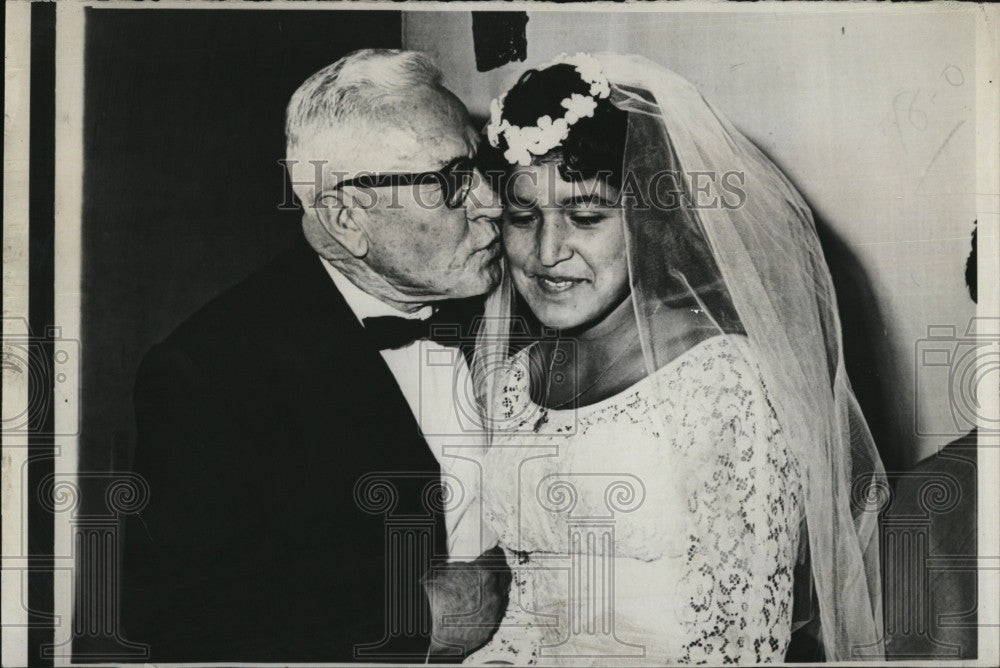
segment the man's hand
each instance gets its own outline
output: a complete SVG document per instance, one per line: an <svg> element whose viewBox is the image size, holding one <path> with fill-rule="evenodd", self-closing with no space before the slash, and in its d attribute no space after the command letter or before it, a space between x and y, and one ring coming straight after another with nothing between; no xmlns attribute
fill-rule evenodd
<svg viewBox="0 0 1000 668"><path fill-rule="evenodd" d="M431 607L433 624L430 657L434 660L463 657L481 647L492 637L507 609L512 576L501 548L495 547L471 562L455 562L438 566L425 576L423 582Z"/></svg>

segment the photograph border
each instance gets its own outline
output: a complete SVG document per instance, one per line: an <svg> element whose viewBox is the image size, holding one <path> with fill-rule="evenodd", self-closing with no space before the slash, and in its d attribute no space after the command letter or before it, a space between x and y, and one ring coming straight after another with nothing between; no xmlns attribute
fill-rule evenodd
<svg viewBox="0 0 1000 668"><path fill-rule="evenodd" d="M884 13L932 10L933 5L831 5L824 3L760 3L753 6L696 2L662 5L504 3L331 3L285 1L228 3L170 0L155 3L114 1L52 3L7 2L6 7L4 230L4 346L13 335L45 341L46 376L55 373L53 340L79 344L81 327L81 231L83 142L84 16L87 10L169 11L173 9L342 11L383 10L406 12L491 10L544 12L617 11L671 13L677 12ZM74 587L73 507L79 502L77 468L80 361L61 368L62 379L43 388L48 422L30 434L3 432L3 666L39 662L38 649L48 644L54 645L47 659L61 666L72 665L63 633L72 628ZM1000 240L1000 103L1000 7L944 2L940 10L976 13L976 114L977 192L980 297L976 312L980 318L1000 318L998 299ZM991 665L1000 655L1000 490L995 473L1000 469L1000 440L980 433L979 466L979 659L943 665ZM3 412L31 401L39 387L25 372L9 373L5 359ZM45 487L52 495L48 500L30 492ZM58 332L41 331L53 321L59 324Z"/></svg>

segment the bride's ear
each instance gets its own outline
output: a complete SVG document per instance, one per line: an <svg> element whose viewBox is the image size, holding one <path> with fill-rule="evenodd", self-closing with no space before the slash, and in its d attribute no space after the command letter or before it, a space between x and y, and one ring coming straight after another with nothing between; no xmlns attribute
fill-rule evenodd
<svg viewBox="0 0 1000 668"><path fill-rule="evenodd" d="M316 195L314 206L314 211L317 218L324 231L352 255L358 259L366 256L369 250L369 241L361 220L361 210L349 204L341 190L327 189Z"/></svg>

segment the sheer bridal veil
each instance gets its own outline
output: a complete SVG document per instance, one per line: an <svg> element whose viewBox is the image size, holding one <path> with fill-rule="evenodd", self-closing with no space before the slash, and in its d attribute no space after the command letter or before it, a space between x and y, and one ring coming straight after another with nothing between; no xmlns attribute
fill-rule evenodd
<svg viewBox="0 0 1000 668"><path fill-rule="evenodd" d="M878 514L886 492L884 469L845 373L840 323L831 277L818 240L812 215L800 195L774 164L706 102L689 81L640 56L597 55L611 87L611 103L630 114L622 186L633 302L647 371L651 374L677 354L676 334L657 326L657 310L663 305L686 306L703 315L707 324L721 332L746 334L782 430L803 472L805 524L802 565L796 570L794 629L818 618L826 660L877 659L883 656ZM473 370L483 407L492 408L500 375L489 372L508 352L513 291L507 277L489 300Z"/></svg>

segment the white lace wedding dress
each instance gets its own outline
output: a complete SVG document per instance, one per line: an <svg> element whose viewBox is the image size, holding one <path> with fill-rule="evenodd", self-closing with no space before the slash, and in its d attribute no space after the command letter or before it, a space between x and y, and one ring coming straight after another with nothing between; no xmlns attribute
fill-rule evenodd
<svg viewBox="0 0 1000 668"><path fill-rule="evenodd" d="M803 500L799 466L790 456L745 338L737 336L717 336L704 341L623 392L592 405L569 410L543 410L530 400L525 350L512 359L499 402L500 433L483 460L484 484L482 499L484 518L498 535L514 574L508 611L492 641L468 658L467 663L505 662L520 665L632 665L782 661L790 638L793 572L797 554Z"/></svg>

